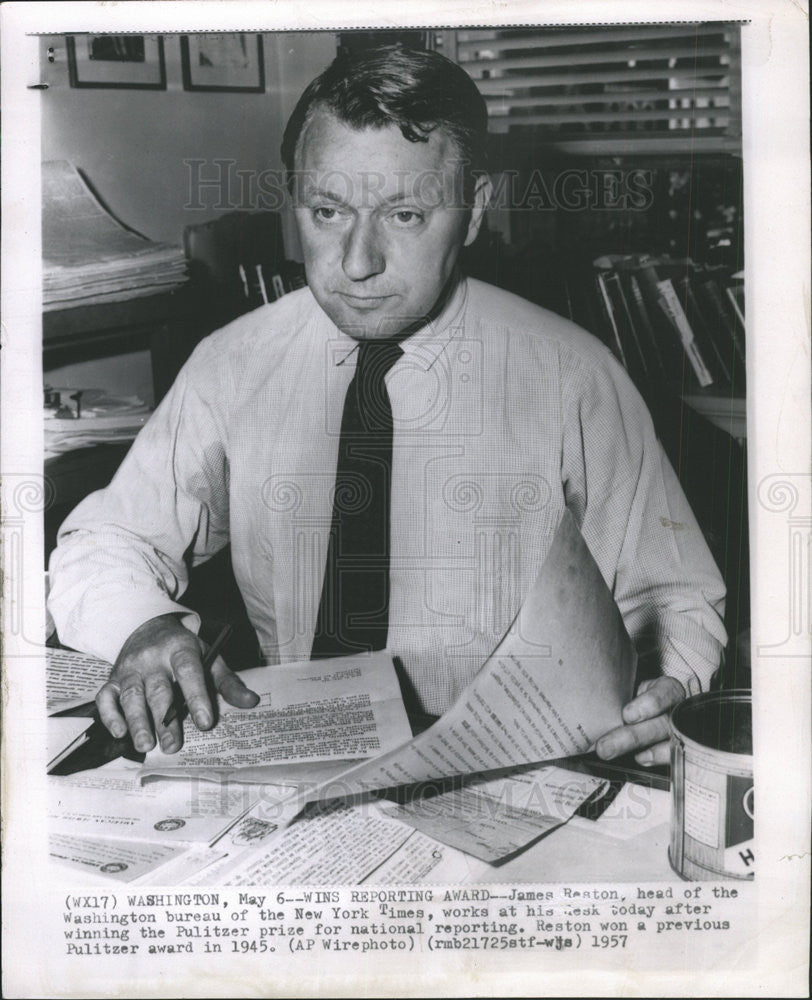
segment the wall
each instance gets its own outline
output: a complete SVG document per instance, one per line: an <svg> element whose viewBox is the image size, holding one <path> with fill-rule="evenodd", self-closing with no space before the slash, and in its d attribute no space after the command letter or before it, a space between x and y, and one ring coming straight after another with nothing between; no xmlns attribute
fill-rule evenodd
<svg viewBox="0 0 812 1000"><path fill-rule="evenodd" d="M263 37L266 90L263 94L183 91L179 37L175 35L164 36L167 87L165 91L70 88L64 35L42 38L42 79L50 88L42 93L42 159L68 159L82 170L110 211L126 224L151 239L180 244L184 225L202 222L232 208L256 207L242 200L239 180L234 174L224 203L218 207L220 192L211 188L199 192L203 208L189 208L191 169L186 161L194 159L208 161L199 174L204 178L217 177L213 159L235 160L233 171L282 170L279 149L284 124L304 86L333 59L336 51L336 35L328 32L305 33L265 33ZM288 256L299 256L288 220L285 229ZM54 48L52 65L43 55L49 46Z"/></svg>
<svg viewBox="0 0 812 1000"><path fill-rule="evenodd" d="M260 207L250 199L243 201L237 171L282 171L279 149L284 125L303 89L335 56L337 41L333 32L263 34L266 90L264 94L183 91L179 36L164 36L167 87L165 91L70 88L65 36L47 36L41 40L41 80L49 86L42 94L42 160L67 159L81 169L104 204L120 221L153 240L181 244L185 225L200 223L232 209ZM50 370L46 378L52 385L106 388L115 392L138 394L151 404L152 391L148 352L138 352ZM199 191L198 208L189 207L190 158L207 161L200 169L201 178L216 177L213 159L235 160L225 202L220 205L220 191L209 188ZM299 248L292 217L286 211L282 216L287 256L298 259ZM48 48L53 48L53 64L46 57Z"/></svg>

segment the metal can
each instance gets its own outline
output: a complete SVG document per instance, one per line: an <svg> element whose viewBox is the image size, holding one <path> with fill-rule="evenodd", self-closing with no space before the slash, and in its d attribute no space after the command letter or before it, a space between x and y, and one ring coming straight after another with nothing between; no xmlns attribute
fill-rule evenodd
<svg viewBox="0 0 812 1000"><path fill-rule="evenodd" d="M754 839L754 799L752 745L752 697L749 689L704 694L688 698L674 709L671 716L671 774L672 806L669 860L675 871L687 880L753 879L755 870Z"/></svg>

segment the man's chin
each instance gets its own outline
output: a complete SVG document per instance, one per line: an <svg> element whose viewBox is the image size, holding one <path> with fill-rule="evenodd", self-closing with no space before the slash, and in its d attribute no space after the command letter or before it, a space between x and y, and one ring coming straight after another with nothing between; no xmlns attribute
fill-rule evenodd
<svg viewBox="0 0 812 1000"><path fill-rule="evenodd" d="M356 340L391 339L398 336L411 325L409 319L400 315L389 315L384 312L370 311L362 312L346 307L333 307L331 302L329 309L324 303L320 303L323 309L334 324L344 333Z"/></svg>

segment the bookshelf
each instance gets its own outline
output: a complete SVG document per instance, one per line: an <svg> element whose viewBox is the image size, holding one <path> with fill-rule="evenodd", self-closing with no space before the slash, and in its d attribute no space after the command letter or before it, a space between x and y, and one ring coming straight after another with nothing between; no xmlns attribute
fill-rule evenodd
<svg viewBox="0 0 812 1000"><path fill-rule="evenodd" d="M610 347L644 396L654 384L678 382L685 402L726 430L733 414L742 415L746 374L744 314L728 292L741 289L740 279L730 268L698 264L690 258L674 259L669 255L629 254L600 256L593 262L596 300L599 306L600 321L595 331ZM745 438L745 433L733 433L736 438Z"/></svg>
<svg viewBox="0 0 812 1000"><path fill-rule="evenodd" d="M649 407L663 448L684 489L728 588L725 622L730 640L721 686L749 685L747 642L737 640L749 630L749 548L748 544L746 386L742 235L741 160L734 152L687 156L672 149L642 150L634 137L625 156L594 155L562 149L543 158L538 155L542 137L532 138L517 130L496 138L494 182L500 194L496 215L473 246L465 250L463 263L470 274L509 290L569 318L602 340L620 359ZM561 204L562 178L577 178L583 201L577 210ZM621 197L644 182L646 202L638 208ZM665 281L670 282L668 313L658 302ZM593 193L608 188L613 197L596 202ZM647 284L639 271L653 268Z"/></svg>

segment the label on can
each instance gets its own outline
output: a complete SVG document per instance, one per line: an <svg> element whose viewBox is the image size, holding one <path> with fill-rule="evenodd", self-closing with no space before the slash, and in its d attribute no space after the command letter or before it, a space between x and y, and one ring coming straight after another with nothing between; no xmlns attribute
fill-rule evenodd
<svg viewBox="0 0 812 1000"><path fill-rule="evenodd" d="M740 843L734 847L726 848L724 852L724 868L726 873L742 876L751 875L755 872L754 839Z"/></svg>
<svg viewBox="0 0 812 1000"><path fill-rule="evenodd" d="M727 779L727 795L728 811L725 836L724 868L728 871L736 874L749 874L755 871L755 860L753 848L754 824L754 789L752 777L729 775Z"/></svg>
<svg viewBox="0 0 812 1000"><path fill-rule="evenodd" d="M720 796L710 789L686 779L684 784L685 792L685 833L702 843L713 848L719 847L720 805Z"/></svg>

